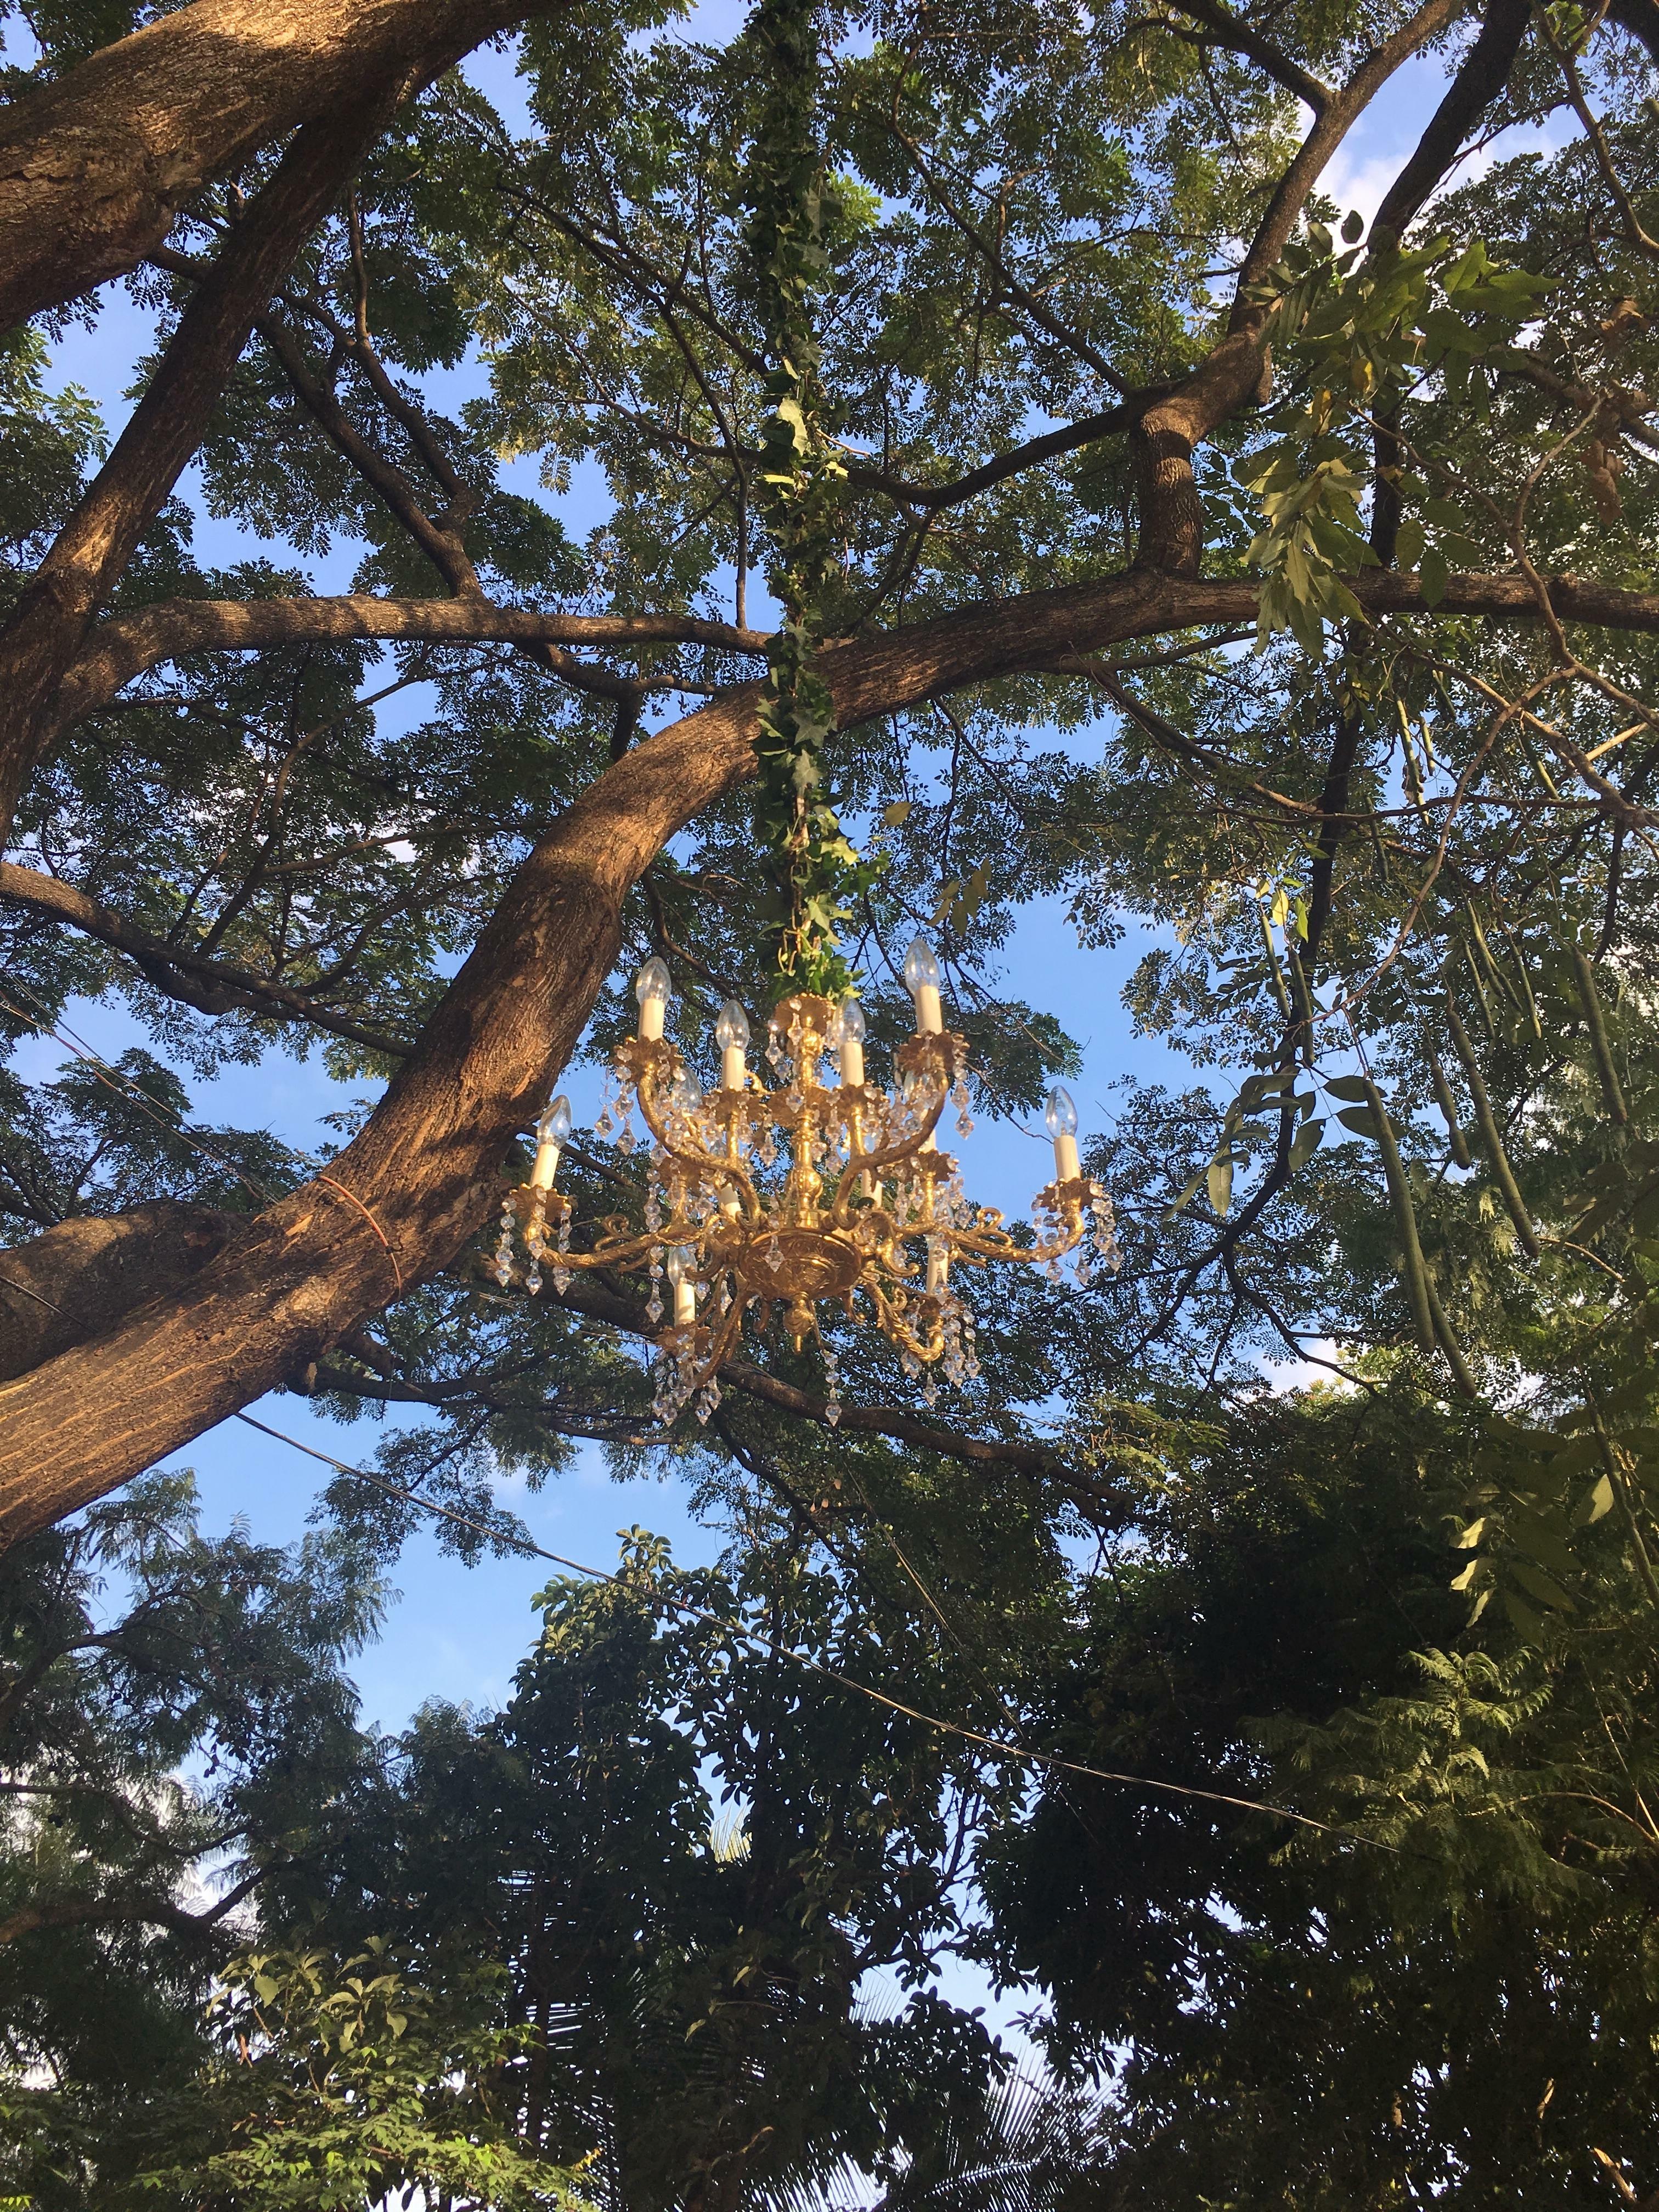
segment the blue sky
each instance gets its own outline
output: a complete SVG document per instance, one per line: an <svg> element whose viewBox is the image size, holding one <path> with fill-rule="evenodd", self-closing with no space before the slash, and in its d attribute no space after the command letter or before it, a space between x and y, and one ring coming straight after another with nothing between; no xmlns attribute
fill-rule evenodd
<svg viewBox="0 0 1659 2212"><path fill-rule="evenodd" d="M394 1729L425 1699L440 1697L489 1707L502 1700L536 1626L528 1600L551 1571L540 1562L497 1559L465 1569L423 1535L410 1543L394 1574L398 1592L380 1639L354 1666L366 1718ZM1120 993L1147 941L1137 929L1110 951L1080 950L1060 902L1053 899L1028 907L1000 963L1007 992L1057 1015L1084 1048L1083 1075L1073 1085L1086 1132L1110 1124L1115 1085L1125 1077L1187 1082L1190 1066L1160 1043L1133 1036ZM533 1498L507 1480L501 1492L547 1548L604 1568L616 1560L617 1530L637 1522L669 1537L682 1559L708 1557L715 1540L691 1521L674 1480L613 1483L593 1448L584 1448L573 1471ZM195 1468L210 1530L241 1518L262 1540L291 1540L303 1530L323 1470L287 1447L231 1421L198 1439L173 1462ZM275 1127L289 1141L308 1147L327 1136L322 1120L343 1097L316 1066L275 1054L257 1069L235 1068L195 1091L197 1121ZM1443 81L1437 62L1413 64L1380 98L1327 175L1325 186L1340 204L1370 215L1424 124ZM149 319L112 287L94 331L72 331L58 350L58 374L98 398L112 433L127 414L126 388L150 336ZM1027 1125L983 1122L961 1148L970 1187L981 1199L1018 1215L1049 1171L1048 1143L1035 1121ZM368 1419L344 1428L320 1420L304 1401L277 1394L252 1409L262 1419L346 1459L372 1457L375 1431ZM198 514L198 550L204 560L229 562L264 549L204 512L193 477L179 487ZM141 1034L116 1006L77 1006L70 1018L94 1049L112 1057ZM574 535L583 533L603 513L596 473L583 470L559 509ZM319 589L342 589L360 556L356 546L343 542L312 569ZM471 65L507 109L515 106L509 57L492 52ZM712 0L692 18L699 34L724 36L740 17L732 0ZM57 1044L39 1039L19 1054L21 1073L50 1074L64 1055ZM587 1071L570 1080L579 1121L592 1117L598 1080ZM538 494L533 463L518 469L519 489ZM1085 732L1071 742L1085 750L1092 740ZM460 397L449 379L446 403Z"/></svg>

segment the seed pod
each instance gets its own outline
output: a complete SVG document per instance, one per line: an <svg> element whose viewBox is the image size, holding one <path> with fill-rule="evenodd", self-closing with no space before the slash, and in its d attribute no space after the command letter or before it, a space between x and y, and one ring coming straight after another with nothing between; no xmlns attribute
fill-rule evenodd
<svg viewBox="0 0 1659 2212"><path fill-rule="evenodd" d="M1614 1122L1625 1126L1630 1117L1613 1060L1590 961L1576 941L1570 945L1580 998L1584 1010L1591 1047L1608 1110Z"/></svg>
<svg viewBox="0 0 1659 2212"><path fill-rule="evenodd" d="M1468 1083L1485 1152L1498 1192L1515 1226L1523 1249L1530 1258L1538 1259L1540 1249L1538 1237L1510 1167L1486 1087L1468 1035L1450 996L1446 1003L1449 1030Z"/></svg>
<svg viewBox="0 0 1659 2212"><path fill-rule="evenodd" d="M1470 902L1465 908L1471 927L1473 938L1488 976L1510 1000L1517 1011L1524 1011L1522 996L1503 971L1487 941L1474 905Z"/></svg>
<svg viewBox="0 0 1659 2212"><path fill-rule="evenodd" d="M1496 1038L1496 1028L1486 997L1479 964L1471 946L1465 941L1462 950L1474 994L1488 1038Z"/></svg>
<svg viewBox="0 0 1659 2212"><path fill-rule="evenodd" d="M1291 1018L1291 1003L1279 963L1270 922L1265 911L1258 905L1256 909L1262 936L1267 970L1282 1018L1288 1024Z"/></svg>
<svg viewBox="0 0 1659 2212"><path fill-rule="evenodd" d="M1443 1352L1461 1394L1471 1401L1478 1400L1480 1394L1479 1386L1452 1330L1435 1288L1432 1278L1425 1270L1425 1280L1431 1321Z"/></svg>
<svg viewBox="0 0 1659 2212"><path fill-rule="evenodd" d="M1420 1244L1410 1190L1394 1132L1379 1091L1368 1079L1363 1079L1366 1102L1372 1114L1401 1244L1405 1285L1419 1346L1432 1357L1438 1341L1433 1321L1430 1287Z"/></svg>
<svg viewBox="0 0 1659 2212"><path fill-rule="evenodd" d="M1543 1030L1534 992L1520 945L1507 924L1503 924L1524 1004L1522 1009L1534 1039L1542 1040Z"/></svg>
<svg viewBox="0 0 1659 2212"><path fill-rule="evenodd" d="M1431 1083L1438 1106L1447 1127L1452 1158L1459 1169L1467 1170L1472 1167L1473 1162L1467 1139L1461 1128L1455 1098L1438 1055L1431 1049L1428 1056Z"/></svg>
<svg viewBox="0 0 1659 2212"><path fill-rule="evenodd" d="M1297 1019L1304 1028L1308 1054L1312 1052L1315 1012L1307 977L1292 933L1287 930L1285 936L1286 960L1290 970L1291 992Z"/></svg>

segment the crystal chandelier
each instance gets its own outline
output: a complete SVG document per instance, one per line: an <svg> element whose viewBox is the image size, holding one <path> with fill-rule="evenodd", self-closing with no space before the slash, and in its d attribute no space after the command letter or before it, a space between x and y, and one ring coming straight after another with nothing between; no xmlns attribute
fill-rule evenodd
<svg viewBox="0 0 1659 2212"><path fill-rule="evenodd" d="M774 1009L766 1051L776 1086L768 1091L746 1063L751 1027L741 1006L728 1000L716 1021L720 1084L707 1092L663 1030L672 980L662 959L648 959L635 980L639 1029L613 1056L617 1093L597 1127L633 1150L631 1112L637 1106L650 1152L641 1228L623 1215L606 1216L583 1249L573 1247L573 1206L553 1181L572 1120L567 1099L556 1097L538 1124L538 1149L529 1181L506 1196L494 1273L503 1289L513 1281L515 1232L527 1257L524 1286L537 1294L545 1269L561 1293L579 1269L647 1273L653 1326L665 1319L654 1412L665 1423L693 1400L703 1421L720 1401L719 1367L733 1355L747 1318L763 1331L777 1309L797 1351L814 1334L822 1345L831 1426L842 1413L836 1353L818 1328L818 1307L831 1302L857 1319L859 1299L933 1404L937 1371L954 1383L977 1374L973 1313L952 1280L952 1268L1006 1261L1040 1266L1058 1281L1061 1259L1074 1253L1079 1281L1089 1279L1089 1248L1109 1267L1118 1264L1109 1194L1079 1167L1076 1107L1062 1087L1050 1091L1044 1119L1054 1144L1055 1178L1036 1195L1030 1242L1012 1234L999 1212L969 1204L954 1158L936 1148L936 1129L948 1102L957 1104L958 1132L969 1133L964 1039L943 1029L938 959L919 938L903 964L915 1012L915 1033L897 1049L897 1088L885 1092L865 1078L865 1019L859 1005L796 992Z"/></svg>

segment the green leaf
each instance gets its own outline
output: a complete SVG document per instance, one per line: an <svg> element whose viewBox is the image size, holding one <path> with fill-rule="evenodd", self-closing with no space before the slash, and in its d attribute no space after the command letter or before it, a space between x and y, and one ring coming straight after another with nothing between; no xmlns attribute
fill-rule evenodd
<svg viewBox="0 0 1659 2212"><path fill-rule="evenodd" d="M1525 1590L1542 1604L1555 1610L1570 1613L1577 1611L1574 1601L1541 1569L1525 1559L1515 1558L1508 1562L1509 1571Z"/></svg>
<svg viewBox="0 0 1659 2212"><path fill-rule="evenodd" d="M1443 555L1433 547L1424 552L1419 562L1418 573L1425 602L1431 608L1437 606L1444 596L1449 575L1449 567Z"/></svg>
<svg viewBox="0 0 1659 2212"><path fill-rule="evenodd" d="M1574 1517L1577 1524L1582 1526L1592 1525L1606 1516L1613 1509L1614 1499L1613 1486L1608 1474L1603 1473L1583 1499Z"/></svg>
<svg viewBox="0 0 1659 2212"><path fill-rule="evenodd" d="M1304 1166L1322 1145L1326 1124L1323 1120L1307 1121L1292 1144L1288 1158L1288 1167L1293 1171Z"/></svg>
<svg viewBox="0 0 1659 2212"><path fill-rule="evenodd" d="M1374 1111L1368 1106L1345 1109L1335 1116L1340 1124L1355 1133L1375 1141L1381 1139L1381 1126Z"/></svg>

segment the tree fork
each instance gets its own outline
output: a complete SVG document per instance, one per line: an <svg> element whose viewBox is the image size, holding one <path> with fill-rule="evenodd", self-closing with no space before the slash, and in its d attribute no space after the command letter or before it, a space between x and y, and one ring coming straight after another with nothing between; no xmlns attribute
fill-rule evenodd
<svg viewBox="0 0 1659 2212"><path fill-rule="evenodd" d="M568 1060L620 945L622 900L657 851L689 821L752 772L757 685L738 690L629 751L565 814L529 857L375 1112L323 1182L309 1182L259 1215L171 1302L152 1301L110 1333L0 1386L0 1545L8 1544L106 1492L308 1363L407 1287L451 1262L492 1210L501 1158ZM1237 621L1255 611L1255 586L1139 570L1003 602L972 605L878 640L828 650L823 662L842 730L955 689L1156 633ZM1659 630L1659 598L1564 580L1555 599L1561 617ZM1439 607L1536 621L1537 599L1524 578L1453 578ZM1368 572L1354 586L1369 612L1426 611L1415 579Z"/></svg>
<svg viewBox="0 0 1659 2212"><path fill-rule="evenodd" d="M656 852L688 821L753 771L757 686L748 686L651 738L620 759L558 822L529 856L374 1115L329 1170L260 1213L173 1297L151 1300L107 1334L0 1386L0 1544L9 1544L101 1495L301 1368L405 1288L453 1261L492 1211L503 1155L569 1057L620 945L622 901ZM824 656L842 727L1069 649L1085 649L1189 621L1203 588L1143 574L948 616L874 644L845 647Z"/></svg>

